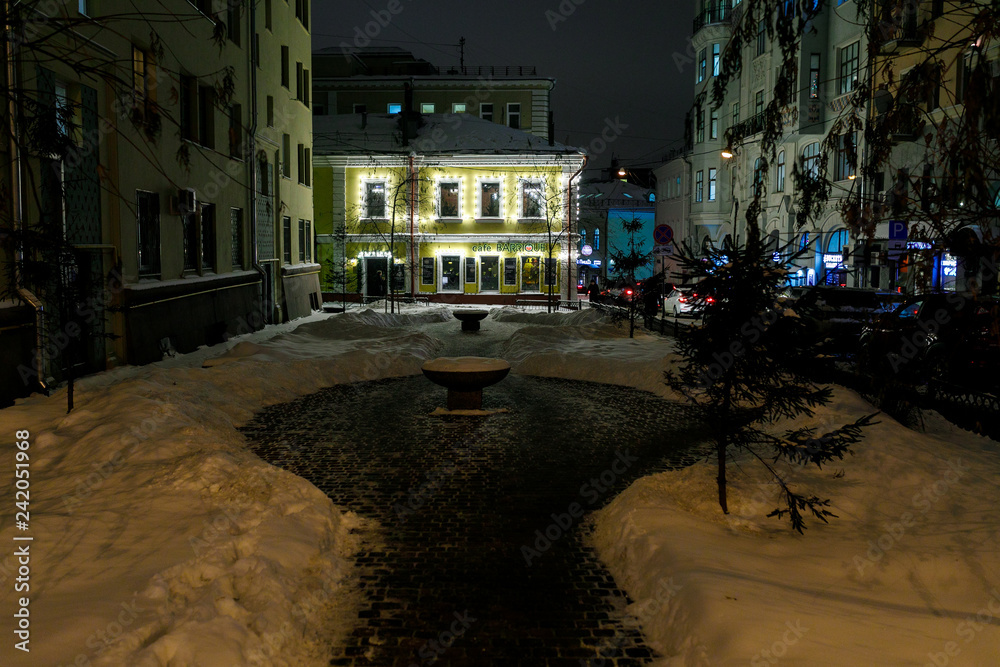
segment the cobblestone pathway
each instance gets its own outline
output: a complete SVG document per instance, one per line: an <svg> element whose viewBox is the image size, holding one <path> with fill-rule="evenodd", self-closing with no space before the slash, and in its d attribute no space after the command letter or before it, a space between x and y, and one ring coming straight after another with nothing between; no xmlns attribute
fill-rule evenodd
<svg viewBox="0 0 1000 667"><path fill-rule="evenodd" d="M331 660L332 665L640 665L653 656L636 629L624 622L623 608L629 602L584 542L585 519L577 518L574 503L588 513L604 504L640 475L694 461L689 444L698 437L690 410L641 392L611 386L513 375L484 393L484 408L510 410L490 417L433 417L428 414L445 402L445 391L420 376L333 387L289 404L268 408L244 429L253 449L265 459L307 478L330 496L336 505L378 520L383 528L374 548L359 555L358 566L365 600L358 628ZM496 331L492 334L457 336L442 355L496 354Z"/></svg>

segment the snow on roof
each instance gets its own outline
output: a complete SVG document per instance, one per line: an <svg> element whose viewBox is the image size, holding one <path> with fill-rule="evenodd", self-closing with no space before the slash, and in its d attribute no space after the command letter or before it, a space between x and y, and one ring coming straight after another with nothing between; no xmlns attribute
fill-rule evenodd
<svg viewBox="0 0 1000 667"><path fill-rule="evenodd" d="M583 150L556 142L551 145L542 137L463 113L459 114L419 114L421 124L408 146L404 146L400 114L367 114L364 128L361 114L314 117L314 156L326 156L417 153L422 155L435 154L530 154L583 155Z"/></svg>

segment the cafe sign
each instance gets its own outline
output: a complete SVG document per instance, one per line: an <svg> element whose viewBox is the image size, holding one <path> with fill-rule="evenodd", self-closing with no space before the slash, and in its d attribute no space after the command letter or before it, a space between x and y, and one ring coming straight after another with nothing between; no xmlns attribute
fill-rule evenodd
<svg viewBox="0 0 1000 667"><path fill-rule="evenodd" d="M543 244L535 244L523 242L521 243L515 242L505 243L501 242L495 244L497 252L517 253L522 252L539 252L543 251ZM472 246L472 252L494 252L494 244L480 244Z"/></svg>

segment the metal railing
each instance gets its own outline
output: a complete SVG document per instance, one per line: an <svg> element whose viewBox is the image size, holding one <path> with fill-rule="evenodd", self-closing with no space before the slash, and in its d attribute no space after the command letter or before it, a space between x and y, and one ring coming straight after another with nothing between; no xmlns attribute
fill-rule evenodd
<svg viewBox="0 0 1000 667"><path fill-rule="evenodd" d="M731 0L706 0L694 20L694 32L696 32L706 25L725 23L730 23L732 16Z"/></svg>
<svg viewBox="0 0 1000 667"><path fill-rule="evenodd" d="M446 71L445 75L480 76L507 77L514 77L537 76L537 70L536 66L522 66L505 65L503 66L465 66L458 68L453 68Z"/></svg>

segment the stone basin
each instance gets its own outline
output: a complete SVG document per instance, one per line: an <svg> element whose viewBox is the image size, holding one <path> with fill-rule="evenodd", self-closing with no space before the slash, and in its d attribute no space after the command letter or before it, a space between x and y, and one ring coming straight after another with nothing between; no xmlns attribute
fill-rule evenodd
<svg viewBox="0 0 1000 667"><path fill-rule="evenodd" d="M422 371L429 380L448 389L447 410L480 410L482 406L482 388L498 383L507 376L510 370L510 364L502 359L479 357L442 357L425 362L422 367Z"/></svg>
<svg viewBox="0 0 1000 667"><path fill-rule="evenodd" d="M489 313L485 310L476 310L466 309L464 310L457 310L453 311L453 315L462 322L462 332L472 332L480 330L480 321L484 319Z"/></svg>

